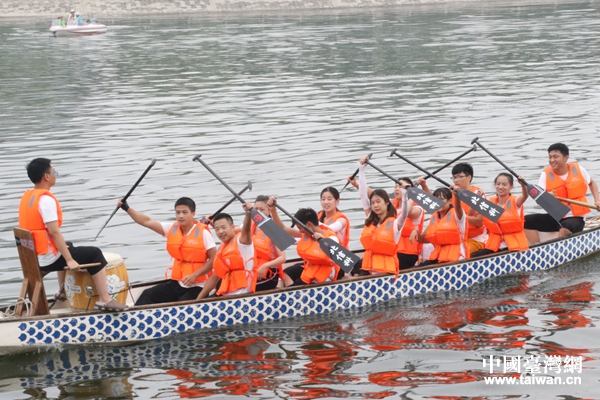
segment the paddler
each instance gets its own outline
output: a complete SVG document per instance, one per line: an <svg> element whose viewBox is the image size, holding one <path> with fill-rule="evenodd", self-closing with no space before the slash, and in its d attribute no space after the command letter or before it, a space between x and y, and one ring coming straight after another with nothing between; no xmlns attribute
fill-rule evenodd
<svg viewBox="0 0 600 400"><path fill-rule="evenodd" d="M175 202L175 222L159 222L135 210L125 202L118 201L118 205L138 224L151 230L166 238L166 250L172 258L174 264L165 271L165 277L169 281L144 290L136 302L136 306L191 300L196 299L210 276L216 253L216 243L208 226L195 220L196 203L190 198L182 197Z"/></svg>
<svg viewBox="0 0 600 400"><path fill-rule="evenodd" d="M219 213L212 218L213 227L217 236L222 242L219 247L213 265L213 273L198 296L198 300L207 297L213 289L217 288L216 295L219 296L250 293L255 291L257 279L257 274L255 270L256 260L255 252L251 234L251 216L250 211L254 206L250 203L243 203L245 214L241 232L237 233L232 217L226 213Z"/></svg>
<svg viewBox="0 0 600 400"><path fill-rule="evenodd" d="M505 250L514 251L526 250L529 248L524 231L524 204L528 196L527 189L522 176L518 176L522 191L521 195L517 196L511 194L514 182L512 175L507 173L500 173L495 179L496 196L491 196L489 200L503 207L504 211L497 224L488 219L484 219L484 223L488 231L488 237L484 249L471 254L471 258L486 255Z"/></svg>
<svg viewBox="0 0 600 400"><path fill-rule="evenodd" d="M569 149L564 143L555 143L548 147L548 156L549 164L542 172L539 179L538 185L555 196L583 202L587 202L586 195L588 188L592 195L596 206L600 208L600 198L598 186L587 171L576 162L569 162ZM570 210L558 223L550 214L530 214L525 216L525 233L530 245L541 242L539 232L557 232L559 237L582 231L585 225L583 216L589 213L590 209L586 207L569 203L563 202Z"/></svg>
<svg viewBox="0 0 600 400"><path fill-rule="evenodd" d="M106 268L107 262L99 248L90 246L75 247L71 242L66 242L60 230L63 221L61 205L50 190L56 183L58 173L48 158L36 158L27 165L27 174L34 185L34 189L27 190L22 197L19 208L19 227L31 231L33 235L39 265L42 272L58 271L58 279L61 290L55 297L60 300L66 299L62 294L65 278L65 268L71 270L79 270L79 264L100 263L100 266L87 268L93 281L100 299L95 303L95 308L110 311L121 311L127 309L127 306L111 298L108 292L106 278Z"/></svg>

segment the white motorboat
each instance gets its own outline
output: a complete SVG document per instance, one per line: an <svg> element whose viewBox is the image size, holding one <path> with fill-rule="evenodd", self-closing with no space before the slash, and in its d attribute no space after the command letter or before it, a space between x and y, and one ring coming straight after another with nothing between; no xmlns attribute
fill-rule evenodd
<svg viewBox="0 0 600 400"><path fill-rule="evenodd" d="M101 24L94 20L91 20L90 22L80 26L78 25L70 25L64 27L60 25L60 21L54 20L49 30L55 36L59 35L62 36L71 36L88 35L106 33L107 29L105 25Z"/></svg>

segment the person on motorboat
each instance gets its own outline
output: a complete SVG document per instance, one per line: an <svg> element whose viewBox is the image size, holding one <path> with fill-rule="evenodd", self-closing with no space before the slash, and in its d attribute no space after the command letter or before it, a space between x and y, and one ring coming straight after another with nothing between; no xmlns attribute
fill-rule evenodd
<svg viewBox="0 0 600 400"><path fill-rule="evenodd" d="M70 13L67 19L66 24L68 26L72 26L77 25L77 18L75 14L76 13L74 9L71 9Z"/></svg>
<svg viewBox="0 0 600 400"><path fill-rule="evenodd" d="M83 18L79 12L77 12L75 13L76 21L76 25L79 26L83 26L84 24Z"/></svg>

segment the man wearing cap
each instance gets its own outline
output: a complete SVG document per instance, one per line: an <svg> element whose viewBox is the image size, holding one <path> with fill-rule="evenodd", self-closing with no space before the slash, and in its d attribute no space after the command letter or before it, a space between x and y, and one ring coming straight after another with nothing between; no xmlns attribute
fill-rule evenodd
<svg viewBox="0 0 600 400"><path fill-rule="evenodd" d="M67 19L67 26L76 25L77 25L77 18L75 14L75 10L73 9L71 9L70 13Z"/></svg>

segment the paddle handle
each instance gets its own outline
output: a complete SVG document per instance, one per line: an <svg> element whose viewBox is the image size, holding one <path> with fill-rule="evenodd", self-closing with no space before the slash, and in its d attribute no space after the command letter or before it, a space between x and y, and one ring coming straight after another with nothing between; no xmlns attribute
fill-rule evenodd
<svg viewBox="0 0 600 400"><path fill-rule="evenodd" d="M293 215L287 211L276 202L275 201L275 206L293 220L295 224L301 227L307 231L311 236L314 235L314 232L304 224L300 221Z"/></svg>
<svg viewBox="0 0 600 400"><path fill-rule="evenodd" d="M557 199L561 201L578 205L599 211L600 211L600 207L594 204L569 199L556 196Z"/></svg>
<svg viewBox="0 0 600 400"><path fill-rule="evenodd" d="M475 144L483 150L495 160L502 166L510 173L514 176L518 178L518 174L499 159L493 154L484 146L478 141L479 139L477 136L476 138L472 140L471 144ZM526 181L525 180L521 181L526 185L528 185Z"/></svg>
<svg viewBox="0 0 600 400"><path fill-rule="evenodd" d="M353 180L357 175L359 171L358 167L352 175L351 174L350 180ZM350 182L348 181L347 181L343 188L340 191L340 193L347 187ZM367 156L370 160L373 154L373 153L369 153Z"/></svg>
<svg viewBox="0 0 600 400"><path fill-rule="evenodd" d="M435 172L431 173L426 170L415 163L411 161L405 157L397 153L396 149L394 149L391 154L395 155L412 166L418 169L424 173L427 174L435 179L439 182L448 187L452 186L447 182L440 178L435 175Z"/></svg>
<svg viewBox="0 0 600 400"><path fill-rule="evenodd" d="M220 178L217 173L210 168L201 158L201 154L194 156L193 161L197 161L203 165L219 182L233 194L235 198L239 200L242 204L246 203L244 199L236 192L224 181Z"/></svg>
<svg viewBox="0 0 600 400"><path fill-rule="evenodd" d="M83 269L93 267L101 266L101 263L97 262L99 263L80 264L79 267L79 269ZM64 270L70 270L67 265L66 267L65 265Z"/></svg>

